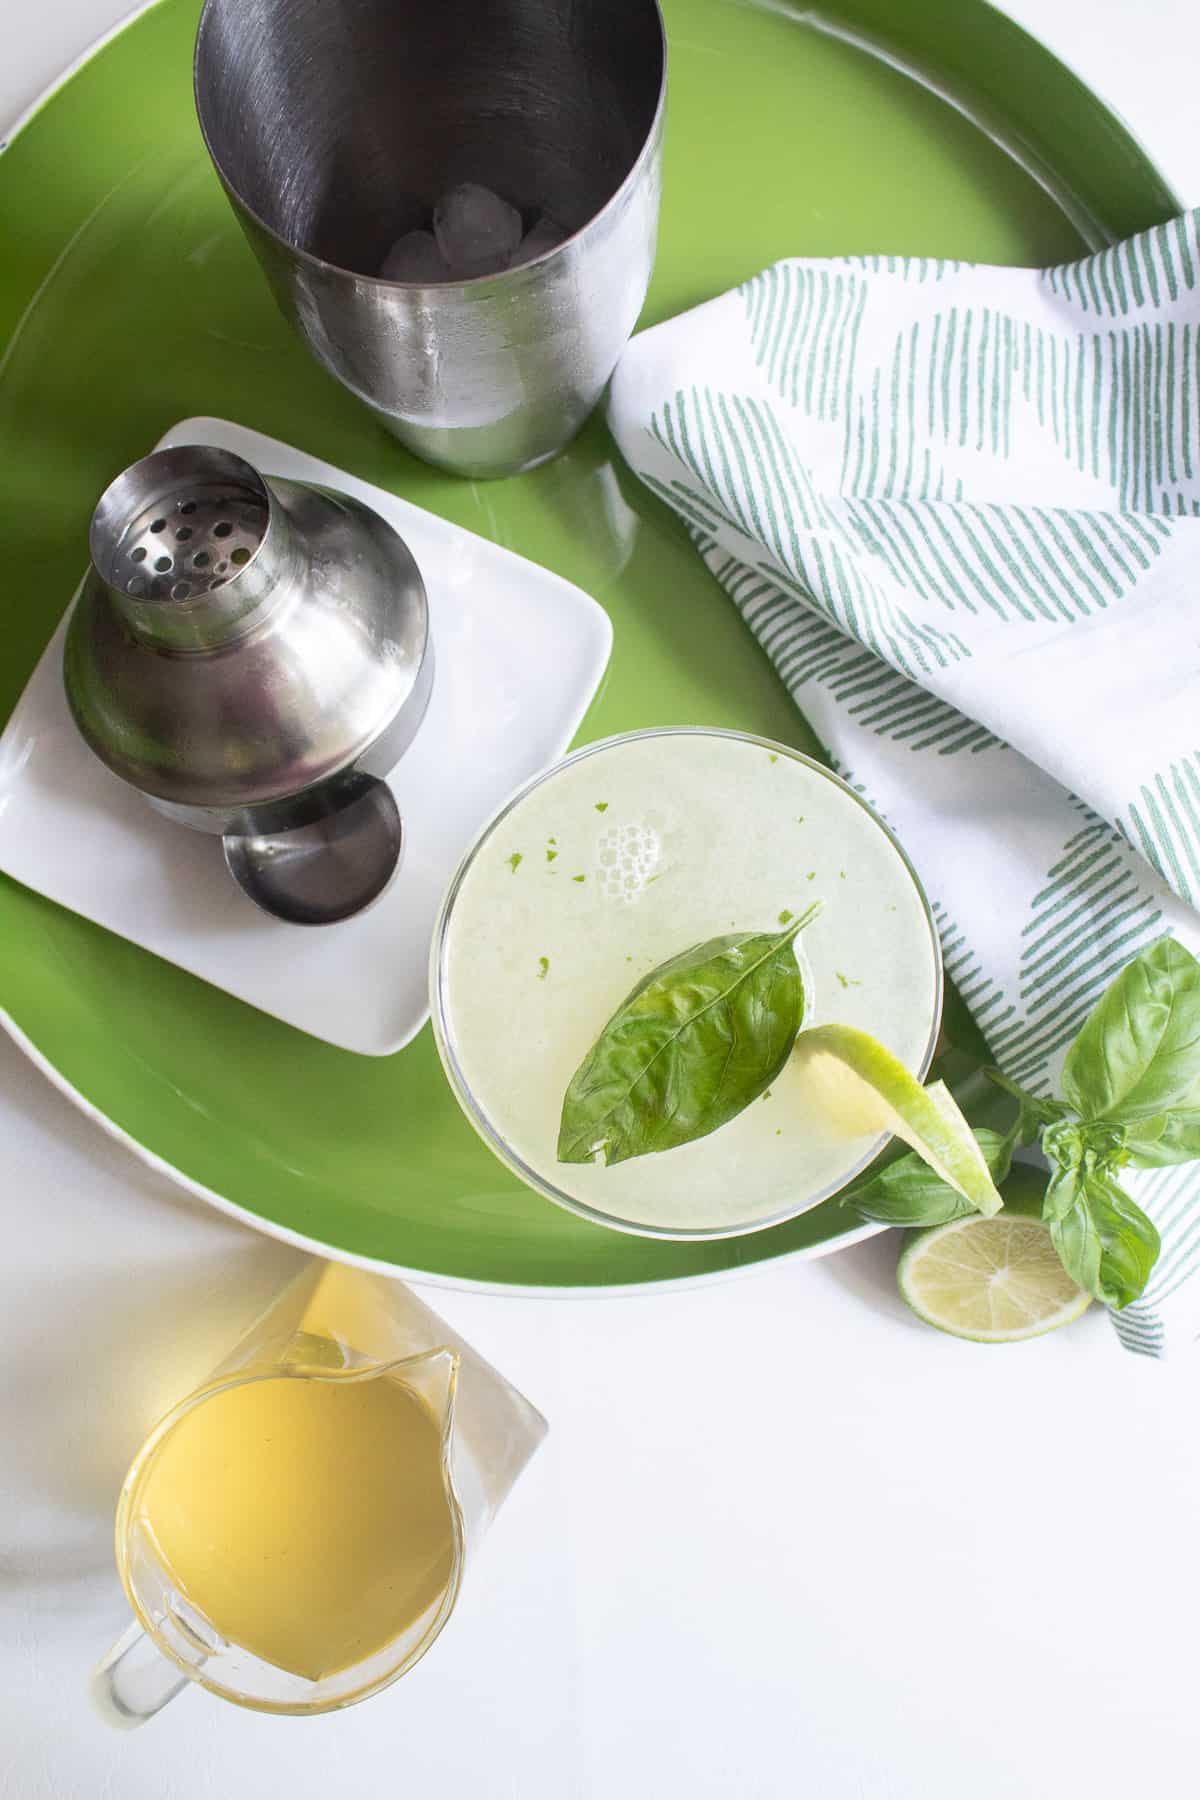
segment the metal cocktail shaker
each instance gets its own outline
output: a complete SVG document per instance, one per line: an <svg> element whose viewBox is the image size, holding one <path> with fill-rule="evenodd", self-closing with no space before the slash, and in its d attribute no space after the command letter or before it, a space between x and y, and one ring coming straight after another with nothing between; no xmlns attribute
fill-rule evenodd
<svg viewBox="0 0 1200 1800"><path fill-rule="evenodd" d="M665 39L656 0L359 0L206 0L197 38L194 85L201 130L227 194L283 311L321 362L417 454L458 474L495 477L530 467L561 450L595 406L635 323L651 276L657 227L665 82ZM395 239L428 222L437 197L458 183L484 183L521 211L525 225L548 213L568 235L555 249L501 273L426 285L384 279L378 273Z"/></svg>
<svg viewBox="0 0 1200 1800"><path fill-rule="evenodd" d="M90 537L92 563L67 630L63 670L68 703L85 742L108 767L174 822L223 837L230 871L258 904L302 923L330 922L357 910L382 891L398 860L402 828L384 777L410 743L426 711L434 675L425 589L410 551L384 519L345 496L295 481L267 480L236 454L205 446L184 446L154 453L115 478L96 505Z"/></svg>

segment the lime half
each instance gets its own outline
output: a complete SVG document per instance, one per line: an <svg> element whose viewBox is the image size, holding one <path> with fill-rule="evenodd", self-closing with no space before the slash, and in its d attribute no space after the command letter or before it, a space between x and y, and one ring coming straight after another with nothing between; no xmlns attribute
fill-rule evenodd
<svg viewBox="0 0 1200 1800"><path fill-rule="evenodd" d="M868 1034L853 1027L831 1024L800 1032L792 1054L821 1107L847 1137L888 1132L900 1137L943 1179L983 1215L996 1214L1003 1204L971 1128L943 1083L924 1088L888 1049Z"/></svg>
<svg viewBox="0 0 1200 1800"><path fill-rule="evenodd" d="M1090 1296L1076 1287L1058 1259L1047 1226L1039 1219L1005 1212L993 1217L970 1216L910 1234L899 1259L897 1277L902 1296L916 1314L931 1325L956 1336L983 1343L1013 1342L1043 1334L1075 1320L1090 1304Z"/></svg>

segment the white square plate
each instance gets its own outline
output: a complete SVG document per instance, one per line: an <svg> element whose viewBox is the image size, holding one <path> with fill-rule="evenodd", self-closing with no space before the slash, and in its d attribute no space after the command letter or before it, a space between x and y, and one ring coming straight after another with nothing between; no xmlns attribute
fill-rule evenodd
<svg viewBox="0 0 1200 1800"><path fill-rule="evenodd" d="M68 713L60 675L64 619L34 672L0 740L0 868L20 882L299 1029L349 1050L380 1056L400 1049L427 1018L427 958L437 907L459 859L484 824L514 790L565 752L601 679L611 647L611 623L596 602L563 579L498 546L293 448L228 422L200 418L183 421L165 434L158 447L201 442L236 452L265 474L317 483L348 493L373 508L399 530L415 556L428 589L436 673L430 706L415 741L389 777L406 827L405 859L392 886L372 909L340 925L309 929L283 924L259 912L227 875L220 840L164 821L86 749Z"/></svg>

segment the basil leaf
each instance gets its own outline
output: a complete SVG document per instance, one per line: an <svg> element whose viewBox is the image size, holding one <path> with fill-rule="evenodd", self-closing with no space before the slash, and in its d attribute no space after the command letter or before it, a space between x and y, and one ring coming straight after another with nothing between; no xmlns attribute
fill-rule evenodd
<svg viewBox="0 0 1200 1800"><path fill-rule="evenodd" d="M1045 1191L1041 1216L1048 1224L1061 1220L1070 1213L1077 1200L1082 1173L1077 1167L1058 1167L1053 1169Z"/></svg>
<svg viewBox="0 0 1200 1800"><path fill-rule="evenodd" d="M1152 1118L1135 1121L1123 1128L1123 1147L1128 1161L1137 1166L1157 1167L1200 1159L1200 1112L1179 1111L1156 1114Z"/></svg>
<svg viewBox="0 0 1200 1800"><path fill-rule="evenodd" d="M1066 1099L1085 1121L1104 1119L1127 1124L1176 1109L1200 1114L1200 962L1168 935L1128 963L1112 982L1070 1046L1063 1069L1062 1086Z"/></svg>
<svg viewBox="0 0 1200 1800"><path fill-rule="evenodd" d="M1085 1151L1085 1129L1075 1120L1063 1119L1045 1127L1041 1139L1041 1149L1051 1164L1063 1169L1072 1169L1083 1163ZM1104 1133L1106 1146L1111 1135L1106 1128Z"/></svg>
<svg viewBox="0 0 1200 1800"><path fill-rule="evenodd" d="M695 946L661 965L638 984L609 1021L568 1086L563 1105L557 1151L558 1161L614 1163L688 1143L726 1124L767 1089L785 1065L803 1017L805 998L792 940L820 909L815 904L783 932L726 935Z"/></svg>
<svg viewBox="0 0 1200 1800"><path fill-rule="evenodd" d="M936 1174L922 1158L910 1150L862 1179L841 1196L842 1203L853 1207L865 1219L889 1225L909 1227L941 1224L976 1212L976 1208ZM1013 1147L1010 1135L975 1127L974 1134L994 1181L998 1183L1008 1174Z"/></svg>
<svg viewBox="0 0 1200 1800"><path fill-rule="evenodd" d="M1096 1297L1101 1297L1100 1272L1102 1246L1099 1233L1085 1202L1077 1195L1070 1206L1059 1216L1052 1219L1049 1226L1053 1244L1063 1266L1078 1287Z"/></svg>
<svg viewBox="0 0 1200 1800"><path fill-rule="evenodd" d="M1075 1183L1074 1201L1061 1217L1051 1218L1050 1233L1061 1262L1078 1285L1117 1311L1141 1296L1158 1255L1161 1243L1155 1226L1113 1178L1106 1174L1071 1171L1068 1178Z"/></svg>

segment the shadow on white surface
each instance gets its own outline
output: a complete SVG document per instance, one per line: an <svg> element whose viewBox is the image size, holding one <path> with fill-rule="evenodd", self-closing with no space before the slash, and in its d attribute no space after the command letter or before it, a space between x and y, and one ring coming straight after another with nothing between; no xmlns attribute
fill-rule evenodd
<svg viewBox="0 0 1200 1800"><path fill-rule="evenodd" d="M199 1258L190 1249L176 1260L141 1264L132 1256L126 1271L108 1270L101 1281L77 1272L62 1280L47 1279L40 1308L44 1329L9 1342L3 1375L5 1426L19 1452L0 1487L0 1591L12 1581L80 1578L112 1567L113 1514L122 1478L142 1439L162 1413L217 1363L245 1326L287 1280L301 1259L289 1248L264 1239L248 1241L244 1252L232 1260L227 1248Z"/></svg>

